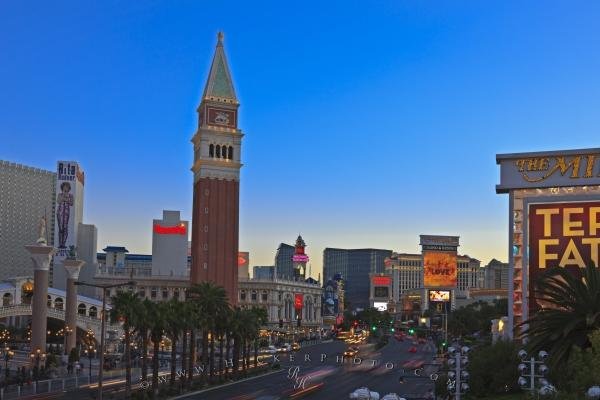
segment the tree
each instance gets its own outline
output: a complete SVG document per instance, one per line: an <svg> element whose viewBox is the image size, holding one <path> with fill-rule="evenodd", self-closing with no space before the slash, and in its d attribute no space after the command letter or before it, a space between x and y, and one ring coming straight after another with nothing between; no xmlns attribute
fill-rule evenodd
<svg viewBox="0 0 600 400"><path fill-rule="evenodd" d="M581 399L585 397L585 393L591 386L597 386L600 381L600 330L596 330L588 336L591 346L584 350L576 346L572 349L570 358L566 368L551 372L555 375L552 379L553 382L555 378L557 383L562 383L560 386L561 398L568 399Z"/></svg>
<svg viewBox="0 0 600 400"><path fill-rule="evenodd" d="M125 346L126 387L126 393L127 397L131 397L131 337L134 332L135 318L141 303L137 293L125 291L123 292L119 292L111 298L112 307L110 311L110 317L111 321L118 321L123 323L122 327L124 332Z"/></svg>
<svg viewBox="0 0 600 400"><path fill-rule="evenodd" d="M500 341L495 344L483 346L473 349L469 356L469 363L467 367L469 374L470 393L477 398L481 398L487 395L518 391L517 382L519 375L517 367L519 363L519 359L517 355L518 350L514 342Z"/></svg>
<svg viewBox="0 0 600 400"><path fill-rule="evenodd" d="M600 270L592 265L588 265L582 272L584 277L580 278L563 268L554 268L547 271L536 283L535 295L542 303L542 308L535 312L533 316L520 325L524 328L520 336L528 338L527 348L533 352L544 350L548 351L551 357L550 362L551 366L557 366L567 362L574 346L585 349L591 346L589 335L594 331L600 328Z"/></svg>
<svg viewBox="0 0 600 400"><path fill-rule="evenodd" d="M265 325L268 320L268 315L266 309L258 307L253 307L250 311L252 315L252 333L254 348L254 367L256 368L258 364L258 341L260 328Z"/></svg>
<svg viewBox="0 0 600 400"><path fill-rule="evenodd" d="M152 373L152 380L153 398L158 398L158 388L159 360L160 344L166 325L166 316L169 310L168 307L168 303L160 302L161 303L148 302L143 303L147 308L146 313L149 318L149 328L150 336L153 346Z"/></svg>
<svg viewBox="0 0 600 400"><path fill-rule="evenodd" d="M135 309L135 313L132 320L132 325L137 332L139 340L141 343L141 356L142 360L141 371L141 377L142 381L147 381L147 376L148 366L147 362L148 356L148 347L149 335L151 327L151 324L149 312L151 309L153 302L146 298L139 303Z"/></svg>
<svg viewBox="0 0 600 400"><path fill-rule="evenodd" d="M177 363L177 353L176 349L179 337L185 330L185 322L184 303L173 297L166 305L167 309L165 324L165 330L171 341L171 368L170 385L171 387L175 386Z"/></svg>
<svg viewBox="0 0 600 400"><path fill-rule="evenodd" d="M199 327L202 332L202 358L204 370L209 369L211 381L214 375L214 342L216 327L216 321L220 315L224 314L229 306L225 289L210 282L202 282L202 283L194 285L189 290L190 296L194 298L194 302L197 307ZM203 372L203 380L207 373ZM210 348L210 359L209 356L209 346Z"/></svg>

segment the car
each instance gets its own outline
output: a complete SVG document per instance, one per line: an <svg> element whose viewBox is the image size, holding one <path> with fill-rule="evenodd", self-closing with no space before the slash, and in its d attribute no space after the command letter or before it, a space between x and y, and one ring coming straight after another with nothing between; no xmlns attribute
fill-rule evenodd
<svg viewBox="0 0 600 400"><path fill-rule="evenodd" d="M385 395L381 400L406 400L405 398L401 397L395 393L389 393Z"/></svg>
<svg viewBox="0 0 600 400"><path fill-rule="evenodd" d="M417 352L417 348L415 346L411 346L410 348L409 346L408 352L412 353L416 353Z"/></svg>
<svg viewBox="0 0 600 400"><path fill-rule="evenodd" d="M272 345L271 345L266 348L261 349L260 352L262 354L275 354L278 352L278 348Z"/></svg>
<svg viewBox="0 0 600 400"><path fill-rule="evenodd" d="M287 344L284 344L278 348L278 352L282 353L289 352L291 349L291 345L286 343Z"/></svg>
<svg viewBox="0 0 600 400"><path fill-rule="evenodd" d="M292 351L296 351L300 350L300 346L298 342L297 344L296 342L291 345L291 349Z"/></svg>
<svg viewBox="0 0 600 400"><path fill-rule="evenodd" d="M350 399L365 400L379 400L380 398L379 393L377 392L370 391L369 389L365 387L361 387L352 392L349 397Z"/></svg>
<svg viewBox="0 0 600 400"><path fill-rule="evenodd" d="M355 357L357 355L357 351L350 348L344 352L344 357Z"/></svg>

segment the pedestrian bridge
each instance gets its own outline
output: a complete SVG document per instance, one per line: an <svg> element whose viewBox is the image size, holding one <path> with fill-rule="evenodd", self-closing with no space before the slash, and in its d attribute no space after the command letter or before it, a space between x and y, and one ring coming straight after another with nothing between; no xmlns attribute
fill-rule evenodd
<svg viewBox="0 0 600 400"><path fill-rule="evenodd" d="M77 314L76 321L77 327L85 331L92 330L96 338L100 338L101 328L101 321L99 318L91 317L85 315ZM16 305L8 305L0 307L0 319L11 317L28 315L32 315L32 308L30 304L18 304ZM51 307L47 307L47 317L65 321L65 311ZM107 330L112 331L120 332L121 328L120 324L109 324L107 320Z"/></svg>

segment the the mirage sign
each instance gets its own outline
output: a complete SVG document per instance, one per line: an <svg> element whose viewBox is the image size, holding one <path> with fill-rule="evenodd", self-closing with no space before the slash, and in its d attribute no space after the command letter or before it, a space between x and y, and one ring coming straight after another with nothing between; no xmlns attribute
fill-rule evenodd
<svg viewBox="0 0 600 400"><path fill-rule="evenodd" d="M600 185L600 149L586 149L584 150L577 150L508 154L498 154L495 161L500 165L500 184L496 186L497 193L507 193L510 189L527 188L542 188L568 186Z"/></svg>

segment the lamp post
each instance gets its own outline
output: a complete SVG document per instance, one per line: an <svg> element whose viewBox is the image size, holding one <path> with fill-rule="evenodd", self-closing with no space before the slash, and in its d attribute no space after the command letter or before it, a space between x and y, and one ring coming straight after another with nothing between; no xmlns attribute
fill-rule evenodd
<svg viewBox="0 0 600 400"><path fill-rule="evenodd" d="M468 346L463 346L459 351L453 347L448 347L448 353L449 357L448 364L450 369L448 373L449 382L447 387L449 392L454 394L456 400L460 400L462 395L466 394L469 389L468 382L469 374L464 368L468 363L468 354L470 350Z"/></svg>
<svg viewBox="0 0 600 400"><path fill-rule="evenodd" d="M518 383L521 388L530 392L533 397L536 393L544 395L555 393L556 389L551 385L545 377L549 374L549 369L545 364L549 356L547 352L542 350L538 354L538 360L533 356L529 357L525 350L520 350L518 355L522 362L518 365L518 370L521 375L518 380Z"/></svg>
<svg viewBox="0 0 600 400"><path fill-rule="evenodd" d="M64 329L63 327L64 339L64 353L65 355L69 355L70 348L68 350L69 336L73 331L73 330L69 325L65 325Z"/></svg>
<svg viewBox="0 0 600 400"><path fill-rule="evenodd" d="M88 344L84 352L87 356L89 361L88 367L89 365L89 383L91 384L92 373L91 369L92 359L95 357L96 351L95 347L91 344Z"/></svg>
<svg viewBox="0 0 600 400"><path fill-rule="evenodd" d="M39 348L35 350L37 351L30 353L30 357L32 361L35 360L35 364L34 377L36 384L36 388L37 390L38 379L39 381L40 369L40 360L44 360L46 356L45 352L44 354Z"/></svg>
<svg viewBox="0 0 600 400"><path fill-rule="evenodd" d="M9 371L8 364L10 359L14 356L14 352L10 350L10 349L7 345L4 349L5 370L5 387L8 387L8 382L10 374Z"/></svg>
<svg viewBox="0 0 600 400"><path fill-rule="evenodd" d="M122 284L102 285L92 284L78 281L73 284L75 285L86 286L98 288L102 289L102 298L101 321L101 329L100 352L98 382L98 394L97 399L102 400L102 391L104 359L105 330L106 312L106 298L107 290L113 288L127 286L134 286L136 282L130 281Z"/></svg>

